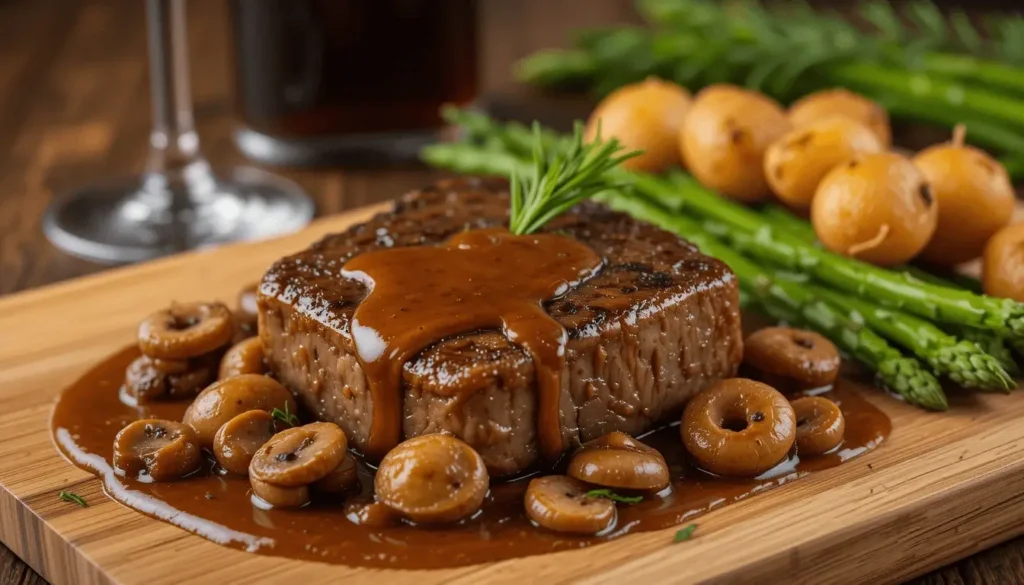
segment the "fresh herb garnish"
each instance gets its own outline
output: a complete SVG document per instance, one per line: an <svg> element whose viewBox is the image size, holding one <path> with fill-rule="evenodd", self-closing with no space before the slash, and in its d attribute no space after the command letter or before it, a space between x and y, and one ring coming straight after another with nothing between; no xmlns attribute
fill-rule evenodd
<svg viewBox="0 0 1024 585"><path fill-rule="evenodd" d="M638 155L641 151L632 151L622 155L623 146L614 138L602 142L599 129L594 142L584 143L582 123L577 121L569 149L549 159L549 153L545 152L544 139L539 123L533 125L533 172L521 175L517 172L511 172L510 183L511 211L510 216L510 232L519 235L530 234L540 229L543 225L583 200L600 192L620 185L610 185L604 174L623 161Z"/></svg>
<svg viewBox="0 0 1024 585"><path fill-rule="evenodd" d="M81 507L84 508L88 507L88 504L84 498L72 492L68 491L61 491L58 496L61 501L63 501L76 504Z"/></svg>
<svg viewBox="0 0 1024 585"><path fill-rule="evenodd" d="M300 421L298 416L290 412L288 403L286 402L283 410L275 407L270 413L273 418L291 427L299 426Z"/></svg>
<svg viewBox="0 0 1024 585"><path fill-rule="evenodd" d="M608 489L593 489L585 493L586 497L595 498L605 498L619 503L634 504L641 502L644 498L641 496L623 496L615 493Z"/></svg>
<svg viewBox="0 0 1024 585"><path fill-rule="evenodd" d="M673 542L677 543L682 542L689 540L692 536L697 526L696 524L690 524L676 532L674 537Z"/></svg>

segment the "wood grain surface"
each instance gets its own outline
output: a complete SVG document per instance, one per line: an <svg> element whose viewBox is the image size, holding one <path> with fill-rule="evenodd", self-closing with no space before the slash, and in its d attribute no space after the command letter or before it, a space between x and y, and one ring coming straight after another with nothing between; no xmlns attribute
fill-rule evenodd
<svg viewBox="0 0 1024 585"><path fill-rule="evenodd" d="M139 318L173 300L232 299L240 287L257 279L274 259L303 247L323 234L364 219L379 206L325 218L301 233L278 240L231 246L119 269L0 299L0 331L17 333L0 339L0 538L39 572L56 583L236 583L300 579L309 584L338 582L497 583L578 581L592 583L654 582L769 583L897 582L1024 532L1024 391L1009 395L954 394L950 413L929 414L872 391L867 397L893 419L893 433L878 449L850 462L699 517L696 538L683 544L672 543L673 529L638 534L587 549L439 571L369 570L248 554L220 546L133 511L103 496L99 480L67 463L53 448L48 424L51 406L58 392L103 357L132 342ZM60 490L72 490L90 502L86 509L58 500Z"/></svg>
<svg viewBox="0 0 1024 585"><path fill-rule="evenodd" d="M0 0L0 294L7 294L97 272L105 268L68 257L50 247L40 232L40 217L54 194L91 181L138 172L144 163L149 120L143 3L136 0ZM486 91L503 93L511 88L509 65L515 58L541 47L563 44L568 29L633 19L628 0L481 0L481 70ZM188 10L197 118L205 152L216 166L241 161L229 138L232 126L226 8L223 0L191 0ZM422 168L330 171L280 171L304 186L315 199L321 216L391 197L432 180L437 174ZM941 584L1024 583L1024 538L977 553L995 541L996 527L990 528L967 551L950 549L934 560L952 563L913 582ZM0 583L40 584L46 581L0 544ZM50 492L40 492L29 499L62 525L90 522L53 501ZM27 371L15 367L15 378L0 385L0 409L7 411L11 402L29 393L18 385ZM95 574L95 566L78 564L70 556L56 555L45 564L73 572L80 565L82 579ZM126 535L148 523L122 508L114 513ZM38 327L34 324L0 328L3 347ZM103 352L91 349L70 351L70 359L81 366ZM38 546L55 538L47 531L37 534L16 534L17 539ZM32 519L33 515L1 503L3 518ZM26 452L48 453L51 447L47 441L38 440L22 445ZM76 365L57 368L61 380L72 379ZM90 482L77 470L61 480ZM1014 6L1013 1L982 3L990 7ZM102 498L94 480L89 499ZM18 476L30 475L35 466L27 465ZM42 558L29 559L38 568L45 567ZM955 530L960 520L950 517L947 524ZM0 428L7 430L22 423L18 419ZM1002 496L1016 495L1008 483ZM0 368L7 375L10 362L2 361ZM52 337L60 338L64 325L59 325ZM48 409L42 405L32 408L35 415ZM40 292L46 298L55 298L51 289ZM954 564L953 560L965 554L974 555ZM114 524L103 524L105 530L118 530ZM25 462L24 452L12 459ZM12 308L5 303L1 318ZM69 350L65 344L51 351ZM20 347L15 355L27 356Z"/></svg>

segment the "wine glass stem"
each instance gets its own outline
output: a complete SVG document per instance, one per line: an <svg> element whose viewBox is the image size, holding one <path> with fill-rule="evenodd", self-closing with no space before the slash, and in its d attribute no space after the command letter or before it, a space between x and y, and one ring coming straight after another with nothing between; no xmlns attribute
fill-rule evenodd
<svg viewBox="0 0 1024 585"><path fill-rule="evenodd" d="M153 112L153 126L150 136L150 154L147 172L152 175L162 175L165 180L185 171L195 162L203 162L199 150L199 143L194 124L191 98L187 35L185 12L185 0L146 0L147 6L151 93Z"/></svg>

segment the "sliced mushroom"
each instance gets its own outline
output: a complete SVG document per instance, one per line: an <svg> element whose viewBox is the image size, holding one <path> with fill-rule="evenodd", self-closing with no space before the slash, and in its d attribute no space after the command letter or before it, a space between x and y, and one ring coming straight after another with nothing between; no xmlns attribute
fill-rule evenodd
<svg viewBox="0 0 1024 585"><path fill-rule="evenodd" d="M231 340L234 333L234 324L231 312L224 304L216 303L174 303L167 309L155 312L141 322L138 331L138 341L140 350L147 356L163 359L185 359L207 354L225 345Z"/></svg>
<svg viewBox="0 0 1024 585"><path fill-rule="evenodd" d="M128 394L135 398L137 404L146 404L163 400L174 400L194 397L214 379L215 372L207 360L201 358L189 360L165 360L153 358L143 355L131 362L126 371L125 384Z"/></svg>
<svg viewBox="0 0 1024 585"><path fill-rule="evenodd" d="M265 364L262 343L260 337L251 337L233 345L224 355L220 363L219 372L219 379L223 380L230 377L246 374L264 374L267 370Z"/></svg>
<svg viewBox="0 0 1024 585"><path fill-rule="evenodd" d="M345 514L348 519L355 524L365 526L381 528L392 526L399 523L401 518L398 513L382 503L374 501L375 502L354 502L346 505L345 510Z"/></svg>
<svg viewBox="0 0 1024 585"><path fill-rule="evenodd" d="M196 436L191 428L178 422L156 419L142 419L129 424L118 433L114 441L113 462L115 467L134 477L147 475L155 481L171 481L188 475L199 469L202 463L201 452Z"/></svg>
<svg viewBox="0 0 1024 585"><path fill-rule="evenodd" d="M296 508L306 505L310 500L310 496L308 486L304 485L292 487L285 487L272 484L263 481L251 475L249 479L253 494L265 502L275 507L286 508Z"/></svg>
<svg viewBox="0 0 1024 585"><path fill-rule="evenodd" d="M786 381L797 381L802 387L815 388L833 383L838 375L840 367L840 358L837 348L829 339L815 332L785 327L767 327L754 332L744 340L744 362L766 374L782 377Z"/></svg>
<svg viewBox="0 0 1024 585"><path fill-rule="evenodd" d="M271 414L262 410L251 410L236 416L220 427L215 436L213 446L213 452L220 466L232 473L246 475L251 461L258 449L270 440L276 432L275 420Z"/></svg>
<svg viewBox="0 0 1024 585"><path fill-rule="evenodd" d="M796 416L793 408L777 390L763 383L741 378L732 378L719 381L700 392L687 403L681 422L680 430L685 447L701 468L718 475L733 477L755 477L769 470L788 456L796 435Z"/></svg>
<svg viewBox="0 0 1024 585"><path fill-rule="evenodd" d="M218 381L203 390L188 408L183 418L183 422L195 430L202 447L212 448L215 436L220 427L236 416L250 410L263 410L269 412L276 408L284 410L287 405L288 412L296 412L296 404L292 396L279 382L263 375L247 374Z"/></svg>
<svg viewBox="0 0 1024 585"><path fill-rule="evenodd" d="M835 402L819 396L809 396L795 400L791 403L797 419L796 442L798 452L801 456L808 455L821 455L834 449L843 441L845 430L845 418L839 407Z"/></svg>
<svg viewBox="0 0 1024 585"><path fill-rule="evenodd" d="M383 458L375 478L375 492L380 501L416 522L427 523L453 522L472 515L481 507L489 486L489 477L482 457L466 443L452 436L437 434L417 436L400 444Z"/></svg>
<svg viewBox="0 0 1024 585"><path fill-rule="evenodd" d="M613 488L644 490L661 490L669 485L670 479L668 466L663 456L656 450L624 433L612 432L585 443L581 449L575 453L570 461L567 474L572 477L590 483Z"/></svg>
<svg viewBox="0 0 1024 585"><path fill-rule="evenodd" d="M358 471L355 459L351 455L346 454L342 462L332 471L322 478L313 482L311 486L315 491L332 494L344 493L352 490L359 485Z"/></svg>
<svg viewBox="0 0 1024 585"><path fill-rule="evenodd" d="M610 499L587 497L588 485L574 478L560 475L551 475L531 480L527 488L524 502L527 515L533 522L545 528L559 532L591 535L603 532L614 526L617 518L616 506Z"/></svg>
<svg viewBox="0 0 1024 585"><path fill-rule="evenodd" d="M275 435L257 451L250 464L249 475L277 486L294 487L307 485L323 478L336 469L342 462L346 454L347 442L345 434L336 424L319 422L283 431Z"/></svg>

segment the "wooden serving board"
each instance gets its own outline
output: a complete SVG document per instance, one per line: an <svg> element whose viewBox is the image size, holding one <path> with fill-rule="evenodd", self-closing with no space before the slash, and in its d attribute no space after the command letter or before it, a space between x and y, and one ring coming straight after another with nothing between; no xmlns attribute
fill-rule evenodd
<svg viewBox="0 0 1024 585"><path fill-rule="evenodd" d="M892 582L925 572L1024 532L1024 391L1007 396L967 394L953 396L953 408L947 414L927 414L875 392L868 398L892 417L893 433L881 447L861 458L702 516L692 541L673 545L674 529L637 534L585 549L447 570L425 571L369 570L249 554L220 546L122 506L102 494L100 481L65 461L52 444L48 427L52 404L60 390L101 359L132 342L138 319L171 300L233 299L240 286L255 281L276 257L298 250L321 235L367 218L380 207L359 210L322 220L301 233L272 241L231 246L113 270L102 274L0 299L0 539L47 579L60 584L127 583L251 583L257 581L315 583L406 581L418 583L528 583L576 581L589 583L736 582L774 583ZM74 490L90 503L85 509L58 499L60 490Z"/></svg>

